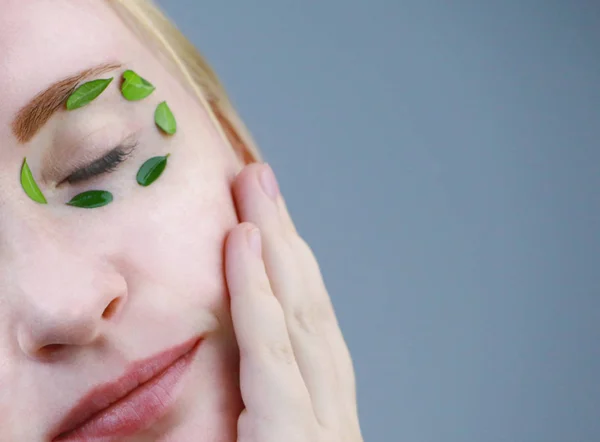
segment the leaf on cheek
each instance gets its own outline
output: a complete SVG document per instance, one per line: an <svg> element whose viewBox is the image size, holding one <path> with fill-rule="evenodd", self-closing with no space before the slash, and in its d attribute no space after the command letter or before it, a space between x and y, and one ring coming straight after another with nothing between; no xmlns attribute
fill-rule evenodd
<svg viewBox="0 0 600 442"><path fill-rule="evenodd" d="M37 184L29 167L25 158L22 165L21 174L21 185L25 192L32 200L42 204L47 204L47 201Z"/></svg>
<svg viewBox="0 0 600 442"><path fill-rule="evenodd" d="M82 193L74 197L67 205L82 208L96 208L100 207L105 206L113 201L113 196L110 192L104 191L94 190Z"/></svg>
<svg viewBox="0 0 600 442"><path fill-rule="evenodd" d="M137 182L142 186L148 186L158 179L162 174L165 169L167 164L167 160L170 155L169 153L165 156L160 156L154 157L146 161L142 166L138 172L137 177Z"/></svg>

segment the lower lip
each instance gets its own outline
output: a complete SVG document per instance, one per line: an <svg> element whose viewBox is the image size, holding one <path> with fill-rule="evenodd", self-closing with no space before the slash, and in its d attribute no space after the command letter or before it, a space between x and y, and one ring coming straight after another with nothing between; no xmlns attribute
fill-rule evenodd
<svg viewBox="0 0 600 442"><path fill-rule="evenodd" d="M192 350L178 359L160 375L150 380L133 391L127 396L99 413L76 429L55 439L54 442L90 442L96 440L110 440L130 436L149 427L166 415L177 399L176 388L189 368L201 342L200 340Z"/></svg>

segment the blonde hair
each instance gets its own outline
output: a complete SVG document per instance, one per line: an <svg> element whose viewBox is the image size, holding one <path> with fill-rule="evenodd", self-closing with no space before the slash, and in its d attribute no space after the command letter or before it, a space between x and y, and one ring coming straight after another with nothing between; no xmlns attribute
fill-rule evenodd
<svg viewBox="0 0 600 442"><path fill-rule="evenodd" d="M172 62L208 113L222 135L244 162L248 163L262 160L260 152L249 131L237 113L218 77L207 61L193 44L187 39L170 19L156 6L152 0L108 0L112 7L133 31L144 38L149 38L160 50L163 55Z"/></svg>

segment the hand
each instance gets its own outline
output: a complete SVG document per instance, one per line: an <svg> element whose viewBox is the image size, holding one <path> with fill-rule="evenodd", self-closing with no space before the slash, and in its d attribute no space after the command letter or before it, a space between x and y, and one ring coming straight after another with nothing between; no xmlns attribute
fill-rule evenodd
<svg viewBox="0 0 600 442"><path fill-rule="evenodd" d="M310 248L298 234L290 217L269 165L251 164L238 175L232 189L241 223L232 230L227 239L225 255L225 271L231 299L231 314L240 351L240 388L245 407L238 420L238 442L362 442L356 399L355 376L350 355L339 326L317 262Z"/></svg>

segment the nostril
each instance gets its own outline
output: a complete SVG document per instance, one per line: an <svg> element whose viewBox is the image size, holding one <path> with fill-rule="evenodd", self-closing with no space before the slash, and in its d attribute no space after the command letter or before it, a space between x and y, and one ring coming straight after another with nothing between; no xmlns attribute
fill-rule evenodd
<svg viewBox="0 0 600 442"><path fill-rule="evenodd" d="M42 357L49 357L55 354L63 348L65 346L62 344L50 344L40 348L39 353Z"/></svg>
<svg viewBox="0 0 600 442"><path fill-rule="evenodd" d="M121 298L116 298L108 304L108 305L105 309L102 315L102 318L107 319L109 319L115 315L118 310L119 305L121 300Z"/></svg>

